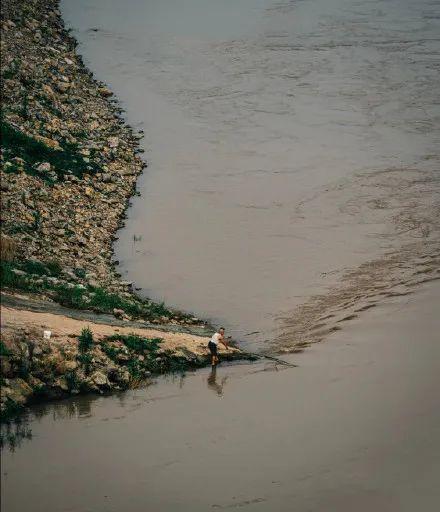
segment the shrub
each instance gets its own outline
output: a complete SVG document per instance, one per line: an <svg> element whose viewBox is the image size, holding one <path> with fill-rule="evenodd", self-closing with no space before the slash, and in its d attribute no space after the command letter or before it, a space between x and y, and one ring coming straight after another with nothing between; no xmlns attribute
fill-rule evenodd
<svg viewBox="0 0 440 512"><path fill-rule="evenodd" d="M78 389L79 389L81 382L75 370L71 370L67 372L66 371L65 377L69 390Z"/></svg>
<svg viewBox="0 0 440 512"><path fill-rule="evenodd" d="M55 292L54 299L62 305L68 307L83 309L87 307L84 297L85 290L83 288L77 287L70 288L65 286L57 286Z"/></svg>
<svg viewBox="0 0 440 512"><path fill-rule="evenodd" d="M78 346L79 352L84 353L88 352L93 346L94 344L93 336L92 332L88 326L87 328L83 328L79 337L78 338Z"/></svg>
<svg viewBox="0 0 440 512"><path fill-rule="evenodd" d="M88 353L80 353L77 357L77 361L83 366L85 374L87 375L90 373L92 362L92 354Z"/></svg>
<svg viewBox="0 0 440 512"><path fill-rule="evenodd" d="M1 260L0 265L0 274L1 282L2 286L6 287L17 288L24 288L25 283L24 277L16 275L13 271L16 267L15 265L10 262Z"/></svg>
<svg viewBox="0 0 440 512"><path fill-rule="evenodd" d="M49 272L51 276L56 277L60 276L62 272L62 267L60 263L58 261L54 260L50 260L44 263Z"/></svg>
<svg viewBox="0 0 440 512"><path fill-rule="evenodd" d="M61 273L61 267L59 263L54 261L43 263L35 260L13 261L4 261L2 260L0 264L0 272L2 285L6 287L15 288L33 292L41 291L51 287L52 286L49 282L36 283L31 280L28 275L19 275L14 272L15 269L24 271L28 274L35 274L41 276L59 276Z"/></svg>
<svg viewBox="0 0 440 512"><path fill-rule="evenodd" d="M81 268L75 268L74 271L74 273L78 278L83 279L85 278L86 274L86 273L85 269Z"/></svg>
<svg viewBox="0 0 440 512"><path fill-rule="evenodd" d="M142 366L138 360L134 359L130 359L127 363L127 369L130 374L132 380L139 380L143 375L144 374Z"/></svg>
<svg viewBox="0 0 440 512"><path fill-rule="evenodd" d="M48 270L44 264L38 261L34 260L26 260L21 266L24 271L31 274L36 274L42 276L42 275L46 275L48 274Z"/></svg>
<svg viewBox="0 0 440 512"><path fill-rule="evenodd" d="M165 306L164 302L159 303L151 302L148 307L148 310L151 315L156 316L164 316L169 317L171 314L170 310Z"/></svg>
<svg viewBox="0 0 440 512"><path fill-rule="evenodd" d="M93 291L94 294L91 299L90 306L95 310L101 312L112 312L114 308L120 309L124 309L124 301L121 297L116 294L107 292L107 291L101 288L94 288Z"/></svg>

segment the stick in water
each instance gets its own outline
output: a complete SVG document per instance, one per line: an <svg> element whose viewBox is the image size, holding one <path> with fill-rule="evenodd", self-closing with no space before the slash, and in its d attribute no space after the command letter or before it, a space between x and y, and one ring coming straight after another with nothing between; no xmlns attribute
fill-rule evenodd
<svg viewBox="0 0 440 512"><path fill-rule="evenodd" d="M267 359L271 360L277 363L285 366L294 367L298 367L298 365L283 360L273 356L265 355L267 354L255 353L241 350L237 345L239 344L237 343L233 344L229 340L229 344L235 348L238 348L245 355L256 357L260 359L264 358ZM231 336L226 339L231 340Z"/></svg>

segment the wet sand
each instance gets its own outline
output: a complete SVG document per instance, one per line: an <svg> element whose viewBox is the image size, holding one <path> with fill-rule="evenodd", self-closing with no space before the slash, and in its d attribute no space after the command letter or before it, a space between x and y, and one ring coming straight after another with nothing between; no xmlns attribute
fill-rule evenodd
<svg viewBox="0 0 440 512"><path fill-rule="evenodd" d="M436 510L440 501L438 478L440 471L440 400L437 387L440 370L439 315L440 287L433 283L420 287L415 295L393 298L385 305L370 310L330 337L328 342L315 345L302 354L289 357L301 366L294 369L275 368L272 364L239 365L219 367L215 380L207 369L180 379L161 379L158 385L108 398L84 397L35 409L27 426L32 432L32 439L25 439L12 450L5 446L2 463L2 510L16 512L28 509L31 500L34 512L48 511L138 512L148 510L200 512L210 510L298 511L303 512L351 511L412 512L416 510Z"/></svg>

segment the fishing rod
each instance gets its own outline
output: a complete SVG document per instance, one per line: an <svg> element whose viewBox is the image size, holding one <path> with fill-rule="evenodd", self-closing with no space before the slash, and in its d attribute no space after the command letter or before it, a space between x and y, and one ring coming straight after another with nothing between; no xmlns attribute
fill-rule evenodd
<svg viewBox="0 0 440 512"><path fill-rule="evenodd" d="M234 348L236 348L240 350L242 354L258 358L259 359L268 359L282 365L294 368L298 367L299 365L292 363L290 363L286 361L273 356L266 355L266 354L250 352L241 350L236 342L228 343ZM228 337L227 340L232 340L232 337Z"/></svg>
<svg viewBox="0 0 440 512"><path fill-rule="evenodd" d="M282 365L294 368L298 367L299 365L292 363L290 363L286 361L273 356L269 356L269 355L250 352L244 351L240 351L245 355L247 355L255 357L262 359L268 359Z"/></svg>

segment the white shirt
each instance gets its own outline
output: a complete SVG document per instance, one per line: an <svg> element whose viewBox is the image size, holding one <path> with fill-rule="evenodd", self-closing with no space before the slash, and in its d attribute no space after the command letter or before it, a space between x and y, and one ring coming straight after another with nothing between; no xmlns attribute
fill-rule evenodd
<svg viewBox="0 0 440 512"><path fill-rule="evenodd" d="M216 332L212 337L210 341L210 342L216 344L214 345L218 345L220 338L221 340L222 335L220 333Z"/></svg>

